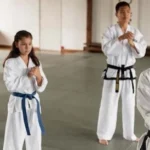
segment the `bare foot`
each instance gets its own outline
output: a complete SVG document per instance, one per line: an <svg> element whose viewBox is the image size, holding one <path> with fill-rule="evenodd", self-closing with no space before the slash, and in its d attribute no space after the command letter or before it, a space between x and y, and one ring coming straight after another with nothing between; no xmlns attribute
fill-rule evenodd
<svg viewBox="0 0 150 150"><path fill-rule="evenodd" d="M103 145L108 145L108 141L103 139L101 139L100 138L99 143Z"/></svg>
<svg viewBox="0 0 150 150"><path fill-rule="evenodd" d="M136 138L135 142L139 142L140 139L138 138Z"/></svg>

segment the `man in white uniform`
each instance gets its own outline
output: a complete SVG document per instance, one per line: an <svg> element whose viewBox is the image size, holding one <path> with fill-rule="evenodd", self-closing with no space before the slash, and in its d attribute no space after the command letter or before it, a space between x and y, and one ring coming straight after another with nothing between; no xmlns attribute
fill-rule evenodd
<svg viewBox="0 0 150 150"><path fill-rule="evenodd" d="M148 132L144 133L141 137L138 144L137 149L138 150L150 150L150 68L142 72L139 78L137 90L137 107L139 111L144 119L146 128L148 129Z"/></svg>
<svg viewBox="0 0 150 150"><path fill-rule="evenodd" d="M129 24L131 17L131 12L130 5L125 2L119 2L116 6L116 15L118 19L118 23L109 27L106 31L103 36L102 45L102 50L107 57L107 67L104 72L104 82L102 94L101 104L99 114L97 129L97 135L99 140L99 144L108 145L108 141L111 140L115 131L117 119L118 101L121 94L122 101L122 107L123 129L123 137L128 140L134 141L138 140L134 133L134 122L135 100L136 74L133 66L136 62L136 58L144 57L147 45L142 35L138 29L136 29Z"/></svg>

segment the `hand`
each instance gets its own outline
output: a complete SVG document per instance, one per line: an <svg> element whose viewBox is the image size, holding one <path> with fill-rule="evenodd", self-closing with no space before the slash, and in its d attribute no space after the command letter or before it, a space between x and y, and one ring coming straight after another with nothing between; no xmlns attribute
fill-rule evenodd
<svg viewBox="0 0 150 150"><path fill-rule="evenodd" d="M128 32L124 34L118 38L119 40L119 41L127 39L128 40L132 40L134 38L134 34L133 33L128 31Z"/></svg>
<svg viewBox="0 0 150 150"><path fill-rule="evenodd" d="M130 46L134 48L135 46L134 42L132 41L134 40L128 39L128 42Z"/></svg>
<svg viewBox="0 0 150 150"><path fill-rule="evenodd" d="M30 77L33 76L37 77L37 78L41 76L41 74L39 68L40 67L33 67L33 69L32 67L28 73L29 78Z"/></svg>
<svg viewBox="0 0 150 150"><path fill-rule="evenodd" d="M139 54L138 50L137 50L133 41L134 40L128 40L129 45L133 48L134 48L134 49L137 53L138 54Z"/></svg>
<svg viewBox="0 0 150 150"><path fill-rule="evenodd" d="M42 83L42 78L39 67L35 67L31 68L31 69L28 73L28 77L30 77L35 76L38 84L39 85L43 84Z"/></svg>

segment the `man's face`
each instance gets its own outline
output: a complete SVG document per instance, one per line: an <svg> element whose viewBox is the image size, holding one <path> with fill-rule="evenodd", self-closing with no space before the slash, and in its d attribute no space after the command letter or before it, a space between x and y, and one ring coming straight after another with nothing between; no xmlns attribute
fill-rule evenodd
<svg viewBox="0 0 150 150"><path fill-rule="evenodd" d="M118 19L118 22L123 23L129 23L131 18L131 10L128 6L124 6L119 8L118 12L116 12L116 15Z"/></svg>

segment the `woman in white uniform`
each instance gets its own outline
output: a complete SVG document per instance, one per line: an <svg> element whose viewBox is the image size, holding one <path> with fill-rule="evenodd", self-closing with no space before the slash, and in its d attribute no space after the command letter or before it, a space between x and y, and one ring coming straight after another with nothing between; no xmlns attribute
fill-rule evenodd
<svg viewBox="0 0 150 150"><path fill-rule="evenodd" d="M137 150L150 150L150 68L142 72L139 78L137 90L137 107L139 111L144 119L145 123L145 125L148 131L142 135L139 141L137 148Z"/></svg>
<svg viewBox="0 0 150 150"><path fill-rule="evenodd" d="M129 4L125 2L119 2L116 6L116 15L118 19L118 23L109 27L106 31L103 36L102 43L102 50L107 57L107 67L104 72L104 80L102 94L101 103L98 120L97 131L97 135L99 140L99 144L108 145L108 141L112 139L116 128L117 117L118 103L120 95L122 99L122 108L123 130L123 136L126 140L137 141L138 139L134 133L134 122L135 100L136 74L133 66L136 62L136 58L140 58L144 56L146 50L147 44L139 30L133 27L129 24L131 17L131 9Z"/></svg>
<svg viewBox="0 0 150 150"><path fill-rule="evenodd" d="M40 100L39 96L37 92L43 92L46 87L48 82L46 77L42 69L42 66L37 57L35 56L33 47L32 46L32 37L31 33L23 30L18 32L15 36L11 51L10 52L3 65L4 69L3 79L7 89L11 94L9 99L8 106L8 113L5 131L3 150L22 150L24 141L26 145L26 150L41 150L41 134L44 133L44 126L43 126L40 113L41 113Z"/></svg>

